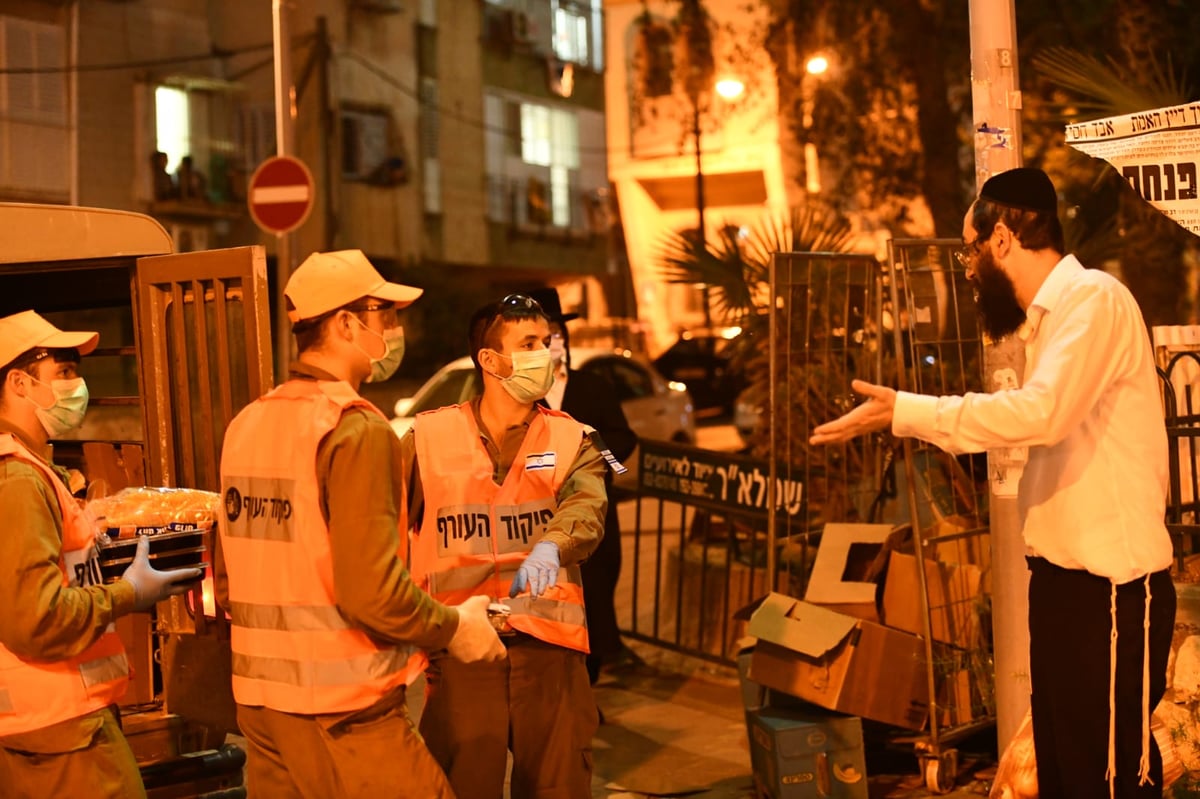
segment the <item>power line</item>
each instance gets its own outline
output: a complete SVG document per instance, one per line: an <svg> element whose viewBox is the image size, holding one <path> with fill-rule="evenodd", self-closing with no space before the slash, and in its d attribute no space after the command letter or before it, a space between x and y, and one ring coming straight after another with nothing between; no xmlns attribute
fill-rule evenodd
<svg viewBox="0 0 1200 799"><path fill-rule="evenodd" d="M251 53L273 48L273 42L248 47L224 50L216 48L207 53L201 54L105 64L93 64L57 67L0 67L0 75L66 74L152 68L207 60L228 58L239 55ZM303 38L312 38L310 34Z"/></svg>
<svg viewBox="0 0 1200 799"><path fill-rule="evenodd" d="M456 110L423 100L417 90L405 84L388 73L383 69L358 53L350 52L342 56L358 63L370 72L417 102L420 106L437 112L479 130L508 136L512 133L506 128L490 125L486 121L464 115ZM580 146L576 149L581 153L604 155L614 152L615 148L600 147L600 148Z"/></svg>

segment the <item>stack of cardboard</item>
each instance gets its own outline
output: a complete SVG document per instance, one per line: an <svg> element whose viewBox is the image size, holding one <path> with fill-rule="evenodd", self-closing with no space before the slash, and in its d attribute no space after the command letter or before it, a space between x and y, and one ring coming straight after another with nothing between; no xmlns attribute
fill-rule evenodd
<svg viewBox="0 0 1200 799"><path fill-rule="evenodd" d="M827 709L914 730L925 728L929 712L929 667L923 635L926 628L918 584L917 558L899 551L906 531L887 525L831 524L824 529L805 599L770 593L751 614L746 632L758 640L748 661L749 680ZM980 567L927 560L924 566L930 610L932 637L939 652L938 701L941 725L965 723L971 719L972 688L962 651L979 645L980 632L976 605L982 578Z"/></svg>
<svg viewBox="0 0 1200 799"><path fill-rule="evenodd" d="M868 799L868 790L861 721L855 717L829 712L768 689L748 677L754 649L746 648L738 654L738 669L743 693L756 799L817 799L822 796L840 799ZM753 639L745 639L747 648L753 644Z"/></svg>

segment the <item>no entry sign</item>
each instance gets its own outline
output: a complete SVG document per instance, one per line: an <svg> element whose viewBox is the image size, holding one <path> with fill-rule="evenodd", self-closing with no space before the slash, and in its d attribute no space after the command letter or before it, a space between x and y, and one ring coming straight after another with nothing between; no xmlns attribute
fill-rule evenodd
<svg viewBox="0 0 1200 799"><path fill-rule="evenodd" d="M289 232L300 226L307 218L312 209L314 197L314 183L311 173L302 161L289 156L275 156L264 161L253 174L248 188L248 203L250 214L259 227L270 233L281 234Z"/></svg>

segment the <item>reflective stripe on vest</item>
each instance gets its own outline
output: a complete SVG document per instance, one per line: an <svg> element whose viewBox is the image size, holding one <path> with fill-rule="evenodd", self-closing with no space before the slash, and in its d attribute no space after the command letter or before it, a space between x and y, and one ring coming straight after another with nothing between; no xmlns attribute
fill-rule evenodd
<svg viewBox="0 0 1200 799"><path fill-rule="evenodd" d="M335 604L328 528L322 516L315 464L320 441L334 429L346 411L356 407L380 413L344 383L292 379L243 409L228 427L222 455L223 522L219 527L229 588L234 699L241 704L303 714L346 712L369 706L397 686L408 681L410 649L383 644L349 623ZM397 554L404 555L403 521L397 524ZM363 464L364 479L369 479L370 464Z"/></svg>
<svg viewBox="0 0 1200 799"><path fill-rule="evenodd" d="M581 579L577 567L560 569L558 583L535 600L526 595L508 599L512 578L534 544L542 538L557 509L557 495L578 454L583 438L583 426L565 414L539 408L501 487L493 481L493 463L480 441L479 430L469 403L419 414L414 423L415 443L426 507L419 532L414 540L410 567L415 579L437 599L454 605L477 593L498 597L512 608L510 623L514 628L547 642L587 652L588 644Z"/></svg>
<svg viewBox="0 0 1200 799"><path fill-rule="evenodd" d="M39 729L86 714L119 701L127 689L129 669L123 646L111 623L94 643L78 656L54 662L23 660L0 644L0 737ZM37 469L54 489L62 519L62 553L59 564L63 586L77 588L99 582L93 527L54 470L27 449L12 434L0 434L0 457L15 457Z"/></svg>

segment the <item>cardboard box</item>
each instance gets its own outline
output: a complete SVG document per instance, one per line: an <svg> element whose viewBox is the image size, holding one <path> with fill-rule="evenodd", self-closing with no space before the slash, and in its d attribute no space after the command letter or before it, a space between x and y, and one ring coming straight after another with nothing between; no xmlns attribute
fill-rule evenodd
<svg viewBox="0 0 1200 799"><path fill-rule="evenodd" d="M767 689L763 686L749 678L749 669L755 641L749 637L738 642L739 649L736 659L736 663L739 683L744 709L748 711L757 710L767 705Z"/></svg>
<svg viewBox="0 0 1200 799"><path fill-rule="evenodd" d="M910 729L922 729L928 714L928 689L923 642L914 636L870 622L846 616L775 592L766 597L751 617L747 631L759 640L750 661L749 677L753 681L832 710L863 717Z"/></svg>
<svg viewBox="0 0 1200 799"><path fill-rule="evenodd" d="M977 608L982 576L979 567L968 564L953 564L925 559L925 577L931 615L932 633L934 640L965 648L978 646L979 629ZM892 551L883 590L882 620L887 626L917 635L924 635L916 556Z"/></svg>
<svg viewBox="0 0 1200 799"><path fill-rule="evenodd" d="M893 545L898 529L889 524L853 524L831 523L824 526L804 598L808 602L821 605L840 613L873 621L879 621L877 604L878 575L886 561L886 551Z"/></svg>
<svg viewBox="0 0 1200 799"><path fill-rule="evenodd" d="M849 524L831 523L824 526L804 600L816 604L874 603L876 591L872 565L895 528L890 524Z"/></svg>
<svg viewBox="0 0 1200 799"><path fill-rule="evenodd" d="M760 794L775 799L868 799L868 790L861 722L859 718L834 715L815 710L784 709L768 707L746 713L753 771Z"/></svg>

